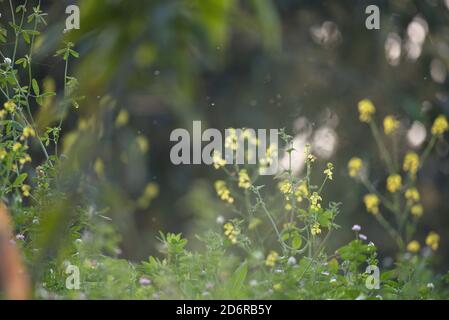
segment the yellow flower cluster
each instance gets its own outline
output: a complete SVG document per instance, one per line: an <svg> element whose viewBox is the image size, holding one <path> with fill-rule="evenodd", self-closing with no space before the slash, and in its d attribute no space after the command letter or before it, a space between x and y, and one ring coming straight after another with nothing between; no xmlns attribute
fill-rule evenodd
<svg viewBox="0 0 449 320"><path fill-rule="evenodd" d="M240 169L238 176L239 174L239 180L238 185L240 188L247 189L251 186L251 182L249 176L247 172L247 170L243 169L241 171Z"/></svg>
<svg viewBox="0 0 449 320"><path fill-rule="evenodd" d="M436 251L438 249L439 245L440 237L437 233L433 232L430 232L426 238L425 242L427 246L428 246L434 251Z"/></svg>
<svg viewBox="0 0 449 320"><path fill-rule="evenodd" d="M12 150L13 152L17 152L18 151L22 148L22 144L18 142L17 142L13 145Z"/></svg>
<svg viewBox="0 0 449 320"><path fill-rule="evenodd" d="M423 215L424 209L422 205L420 204L416 204L411 207L410 211L413 216L419 218L417 217L421 217Z"/></svg>
<svg viewBox="0 0 449 320"><path fill-rule="evenodd" d="M268 255L265 262L265 265L269 267L274 267L278 259L279 255L276 251L271 251Z"/></svg>
<svg viewBox="0 0 449 320"><path fill-rule="evenodd" d="M327 165L327 169L324 170L324 174L326 175L329 180L333 180L333 170L334 168L332 163L328 163Z"/></svg>
<svg viewBox="0 0 449 320"><path fill-rule="evenodd" d="M142 194L138 199L137 201L139 208L143 209L147 209L150 205L153 200L158 197L160 190L159 191L159 186L156 182L151 182L146 185L144 190Z"/></svg>
<svg viewBox="0 0 449 320"><path fill-rule="evenodd" d="M356 177L360 171L363 165L363 163L361 159L357 157L352 157L348 163L348 172L350 177Z"/></svg>
<svg viewBox="0 0 449 320"><path fill-rule="evenodd" d="M236 150L238 149L238 140L237 131L233 128L229 128L228 130L229 134L226 136L225 141L225 147L235 151Z"/></svg>
<svg viewBox="0 0 449 320"><path fill-rule="evenodd" d="M227 187L226 184L226 182L222 180L219 180L215 182L215 187L217 194L220 198L220 199L229 203L230 204L234 203L234 198L231 196L230 191Z"/></svg>
<svg viewBox="0 0 449 320"><path fill-rule="evenodd" d="M302 181L298 186L295 192L295 195L297 202L302 202L303 198L303 197L307 197L309 193L308 194L308 190L307 185L305 181Z"/></svg>
<svg viewBox="0 0 449 320"><path fill-rule="evenodd" d="M319 203L322 199L320 195L316 192L312 192L314 193L310 196L310 208L313 210L319 210L321 208L321 204Z"/></svg>
<svg viewBox="0 0 449 320"><path fill-rule="evenodd" d="M237 242L237 238L240 233L239 230L236 229L232 223L226 223L224 226L224 232L225 234L231 242L232 244L236 244Z"/></svg>
<svg viewBox="0 0 449 320"><path fill-rule="evenodd" d="M31 188L29 185L23 184L25 185L22 185L21 189L24 197L28 197L30 196L30 192Z"/></svg>
<svg viewBox="0 0 449 320"><path fill-rule="evenodd" d="M278 187L282 194L287 195L291 193L293 189L293 187L289 180L285 180L280 182L279 181Z"/></svg>
<svg viewBox="0 0 449 320"><path fill-rule="evenodd" d="M213 164L214 168L218 170L226 165L226 160L224 160L219 152L215 150L213 154L212 161L213 159Z"/></svg>
<svg viewBox="0 0 449 320"><path fill-rule="evenodd" d="M310 144L306 144L304 151L305 157L305 162L310 164L314 162L315 162L316 158L311 152L311 146Z"/></svg>
<svg viewBox="0 0 449 320"><path fill-rule="evenodd" d="M449 125L447 119L444 115L439 115L435 120L431 129L432 134L436 136L440 136L444 134L445 132L449 130Z"/></svg>
<svg viewBox="0 0 449 320"><path fill-rule="evenodd" d="M374 214L378 214L379 212L379 207L380 201L376 194L368 194L364 196L364 201L366 208L366 210L370 213Z"/></svg>
<svg viewBox="0 0 449 320"><path fill-rule="evenodd" d="M121 109L118 114L115 120L115 127L118 128L125 126L129 121L129 114L127 110L123 109Z"/></svg>
<svg viewBox="0 0 449 320"><path fill-rule="evenodd" d="M418 241L414 240L409 243L408 243L407 247L407 251L412 252L410 253L415 253L419 252L419 251L421 247Z"/></svg>
<svg viewBox="0 0 449 320"><path fill-rule="evenodd" d="M9 112L11 113L15 113L14 112L17 106L16 105L13 101L10 100L10 101L5 102L4 105L4 109Z"/></svg>
<svg viewBox="0 0 449 320"><path fill-rule="evenodd" d="M25 163L33 161L32 160L30 156L31 155L26 154L21 158L19 160L20 164L24 165Z"/></svg>
<svg viewBox="0 0 449 320"><path fill-rule="evenodd" d="M393 116L389 115L385 117L383 122L384 128L384 132L386 135L390 135L396 131L399 127L399 121Z"/></svg>
<svg viewBox="0 0 449 320"><path fill-rule="evenodd" d="M375 107L371 101L367 99L363 99L365 100L361 100L358 104L359 118L361 122L369 123L371 120L376 111Z"/></svg>
<svg viewBox="0 0 449 320"><path fill-rule="evenodd" d="M24 128L20 140L23 141L30 137L35 137L35 133L34 129L28 126Z"/></svg>
<svg viewBox="0 0 449 320"><path fill-rule="evenodd" d="M401 176L397 174L392 174L394 175L390 175L387 179L387 190L392 193L394 193L400 189L402 185L402 180Z"/></svg>
<svg viewBox="0 0 449 320"><path fill-rule="evenodd" d="M317 222L313 224L311 228L311 234L315 236L316 235L321 234L322 229L321 231L320 224Z"/></svg>
<svg viewBox="0 0 449 320"><path fill-rule="evenodd" d="M418 202L420 199L420 195L417 189L413 187L414 188L411 188L407 189L405 193L405 197L408 201L412 203L414 202Z"/></svg>
<svg viewBox="0 0 449 320"><path fill-rule="evenodd" d="M403 169L405 172L409 172L413 177L417 175L416 174L419 168L420 162L418 154L417 155L415 152L409 151L404 158L403 165Z"/></svg>

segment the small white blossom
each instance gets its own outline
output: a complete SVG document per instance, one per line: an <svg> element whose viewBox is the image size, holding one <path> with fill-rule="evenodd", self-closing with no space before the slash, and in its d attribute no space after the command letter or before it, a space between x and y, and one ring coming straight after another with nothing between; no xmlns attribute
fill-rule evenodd
<svg viewBox="0 0 449 320"><path fill-rule="evenodd" d="M287 262L288 265L295 265L297 262L295 257L291 256L291 258L290 256Z"/></svg>
<svg viewBox="0 0 449 320"><path fill-rule="evenodd" d="M355 224L354 226L353 224L352 230L356 232L362 231L361 230L361 226L357 224Z"/></svg>
<svg viewBox="0 0 449 320"><path fill-rule="evenodd" d="M8 65L11 65L12 61L10 58L6 57L4 60L4 63Z"/></svg>
<svg viewBox="0 0 449 320"><path fill-rule="evenodd" d="M147 278L143 277L142 276L139 280L140 285L145 286L149 285L151 284L151 280Z"/></svg>
<svg viewBox="0 0 449 320"><path fill-rule="evenodd" d="M216 223L221 225L222 224L226 221L225 220L223 216L219 215L218 217L217 215L216 222Z"/></svg>

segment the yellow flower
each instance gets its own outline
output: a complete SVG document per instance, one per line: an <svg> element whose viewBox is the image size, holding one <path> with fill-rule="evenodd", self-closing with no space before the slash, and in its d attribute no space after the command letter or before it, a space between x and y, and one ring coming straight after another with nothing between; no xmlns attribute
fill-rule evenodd
<svg viewBox="0 0 449 320"><path fill-rule="evenodd" d="M35 137L35 133L34 129L28 126L24 128L20 140L23 141L29 137Z"/></svg>
<svg viewBox="0 0 449 320"><path fill-rule="evenodd" d="M439 115L435 120L432 127L431 131L433 135L437 136L441 136L442 135L447 131L449 130L449 125L447 119L444 115Z"/></svg>
<svg viewBox="0 0 449 320"><path fill-rule="evenodd" d="M279 181L278 187L281 192L282 193L287 195L291 193L293 189L293 187L289 180L285 180L280 182Z"/></svg>
<svg viewBox="0 0 449 320"><path fill-rule="evenodd" d="M378 214L379 212L379 207L380 201L376 194L368 194L364 196L364 201L366 208L366 210L370 213L374 214Z"/></svg>
<svg viewBox="0 0 449 320"><path fill-rule="evenodd" d="M387 179L387 190L392 193L396 192L397 191L401 188L402 184L402 180L401 176L397 174L392 174L394 175L390 175Z"/></svg>
<svg viewBox="0 0 449 320"><path fill-rule="evenodd" d="M358 174L363 165L363 163L361 159L357 157L352 157L348 163L348 172L350 177L356 177Z"/></svg>
<svg viewBox="0 0 449 320"><path fill-rule="evenodd" d="M263 222L261 221L263 220L256 218L252 218L249 223L248 228L249 230L253 230L254 229Z"/></svg>
<svg viewBox="0 0 449 320"><path fill-rule="evenodd" d="M423 214L424 210L422 205L420 204L416 204L411 207L411 214L415 217L421 217Z"/></svg>
<svg viewBox="0 0 449 320"><path fill-rule="evenodd" d="M303 180L298 186L295 192L295 195L297 202L302 202L303 198L304 197L308 196L309 192L308 194L307 184Z"/></svg>
<svg viewBox="0 0 449 320"><path fill-rule="evenodd" d="M33 161L32 160L30 156L31 155L26 154L25 156L20 159L19 160L20 164L24 165L25 163Z"/></svg>
<svg viewBox="0 0 449 320"><path fill-rule="evenodd" d="M226 165L226 160L224 160L221 156L220 152L219 152L215 150L213 154L213 158L212 159L215 170L216 168L217 170Z"/></svg>
<svg viewBox="0 0 449 320"><path fill-rule="evenodd" d="M228 134L225 138L225 147L230 149L233 150L237 150L239 142L238 139L237 132L234 128L230 128L227 130Z"/></svg>
<svg viewBox="0 0 449 320"><path fill-rule="evenodd" d="M412 203L415 202L415 203L419 201L420 200L420 196L419 191L415 188L408 188L405 193L405 197L408 201Z"/></svg>
<svg viewBox="0 0 449 320"><path fill-rule="evenodd" d="M16 104L12 101L11 100L6 102L5 101L4 106L5 110L11 113L13 113L14 112L16 108Z"/></svg>
<svg viewBox="0 0 449 320"><path fill-rule="evenodd" d="M420 245L418 241L414 240L410 242L407 246L407 251L408 251L412 253L417 253L420 249Z"/></svg>
<svg viewBox="0 0 449 320"><path fill-rule="evenodd" d="M266 153L266 157L262 158L259 160L260 166L259 170L261 174L264 174L265 173L267 169L266 168L270 166L273 162L275 158L278 154L277 149L277 145L271 145L267 148Z"/></svg>
<svg viewBox="0 0 449 320"><path fill-rule="evenodd" d="M129 119L129 114L127 110L123 109L121 109L115 120L115 127L118 128L124 126L128 123Z"/></svg>
<svg viewBox="0 0 449 320"><path fill-rule="evenodd" d="M6 157L7 153L7 151L3 148L1 149L0 150L0 160L2 160Z"/></svg>
<svg viewBox="0 0 449 320"><path fill-rule="evenodd" d="M31 189L29 185L23 184L25 185L22 185L21 189L24 197L29 197L30 195L30 189Z"/></svg>
<svg viewBox="0 0 449 320"><path fill-rule="evenodd" d="M279 254L275 251L271 251L268 255L265 262L266 266L270 267L274 267L279 256Z"/></svg>
<svg viewBox="0 0 449 320"><path fill-rule="evenodd" d="M327 169L324 170L324 174L326 175L328 179L333 180L333 168L334 168L332 163L328 163L327 165Z"/></svg>
<svg viewBox="0 0 449 320"><path fill-rule="evenodd" d="M323 199L321 197L317 192L313 192L313 193L310 197L310 208L313 210L317 210L321 208L321 206L319 202Z"/></svg>
<svg viewBox="0 0 449 320"><path fill-rule="evenodd" d="M6 116L7 112L6 110L2 109L0 111L0 119L2 119Z"/></svg>
<svg viewBox="0 0 449 320"><path fill-rule="evenodd" d="M226 184L226 182L221 180L219 180L215 182L215 187L217 194L220 198L220 199L229 203L230 204L232 204L234 202L234 198L231 196L230 191L227 187Z"/></svg>
<svg viewBox="0 0 449 320"><path fill-rule="evenodd" d="M16 152L20 150L22 148L22 144L18 142L17 142L13 145L12 150L12 151Z"/></svg>
<svg viewBox="0 0 449 320"><path fill-rule="evenodd" d="M395 132L399 127L399 121L394 118L396 117L389 115L385 117L383 123L384 127L384 131L386 135L389 135Z"/></svg>
<svg viewBox="0 0 449 320"><path fill-rule="evenodd" d="M137 201L138 205L139 208L144 209L148 208L153 200L159 195L159 188L158 184L154 182L151 182L146 185L144 190L142 194L138 199Z"/></svg>
<svg viewBox="0 0 449 320"><path fill-rule="evenodd" d="M372 115L375 114L376 110L375 106L373 104L370 100L366 99L362 100L358 103L359 118L361 122L369 123L372 119Z"/></svg>
<svg viewBox="0 0 449 320"><path fill-rule="evenodd" d="M94 164L93 168L96 174L100 177L104 176L104 163L102 159L101 158L97 158L94 163Z"/></svg>
<svg viewBox="0 0 449 320"><path fill-rule="evenodd" d="M139 149L142 154L144 154L148 152L149 148L149 144L148 140L145 136L141 135L140 135L136 137L136 142Z"/></svg>
<svg viewBox="0 0 449 320"><path fill-rule="evenodd" d="M321 234L321 230L320 225L319 223L314 223L312 227L311 228L311 234L315 236L316 235Z"/></svg>
<svg viewBox="0 0 449 320"><path fill-rule="evenodd" d="M224 232L225 234L231 242L232 244L236 244L237 242L237 238L240 233L239 230L236 229L232 223L226 223L224 226Z"/></svg>
<svg viewBox="0 0 449 320"><path fill-rule="evenodd" d="M282 285L281 283L277 283L273 285L273 289L277 291L280 291L282 289Z"/></svg>
<svg viewBox="0 0 449 320"><path fill-rule="evenodd" d="M239 171L239 180L238 185L240 188L247 189L251 186L251 182L249 176L247 172L247 170L243 169Z"/></svg>
<svg viewBox="0 0 449 320"><path fill-rule="evenodd" d="M427 246L431 247L433 251L435 251L437 250L439 246L440 236L436 233L432 231L432 232L429 233L425 241Z"/></svg>
<svg viewBox="0 0 449 320"><path fill-rule="evenodd" d="M417 155L415 152L409 151L404 158L403 165L403 170L406 172L410 172L411 176L415 176L419 168L420 163L418 153Z"/></svg>

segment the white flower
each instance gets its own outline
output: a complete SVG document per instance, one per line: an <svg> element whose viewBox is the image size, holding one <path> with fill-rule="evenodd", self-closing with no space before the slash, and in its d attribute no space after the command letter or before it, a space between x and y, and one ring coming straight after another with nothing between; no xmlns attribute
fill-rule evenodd
<svg viewBox="0 0 449 320"><path fill-rule="evenodd" d="M334 278L331 278L329 282L332 283L338 282L337 281L337 279L333 277Z"/></svg>
<svg viewBox="0 0 449 320"><path fill-rule="evenodd" d="M145 286L149 285L151 284L151 280L147 278L143 277L142 276L139 280L140 285Z"/></svg>
<svg viewBox="0 0 449 320"><path fill-rule="evenodd" d="M427 288L432 289L430 290L434 289L434 284L432 283L427 283Z"/></svg>
<svg viewBox="0 0 449 320"><path fill-rule="evenodd" d="M295 265L297 262L295 257L291 256L291 258L290 256L287 262L288 265Z"/></svg>
<svg viewBox="0 0 449 320"><path fill-rule="evenodd" d="M361 226L356 224L352 227L353 232L354 231L357 232L361 231Z"/></svg>
<svg viewBox="0 0 449 320"><path fill-rule="evenodd" d="M253 252L253 257L258 260L260 260L264 258L264 254L260 251L257 251Z"/></svg>
<svg viewBox="0 0 449 320"><path fill-rule="evenodd" d="M362 293L357 297L356 298L355 300L366 300L366 296Z"/></svg>
<svg viewBox="0 0 449 320"><path fill-rule="evenodd" d="M17 234L16 237L17 240L24 240L25 238L26 237L22 234Z"/></svg>
<svg viewBox="0 0 449 320"><path fill-rule="evenodd" d="M360 239L366 241L367 240L367 236L363 234L360 234L359 237Z"/></svg>
<svg viewBox="0 0 449 320"><path fill-rule="evenodd" d="M249 285L253 287L257 286L258 285L258 281L254 279L253 279L249 281Z"/></svg>
<svg viewBox="0 0 449 320"><path fill-rule="evenodd" d="M12 61L10 58L6 57L4 60L4 63L8 65L11 65Z"/></svg>
<svg viewBox="0 0 449 320"><path fill-rule="evenodd" d="M219 215L218 217L217 215L216 222L216 223L221 225L222 224L226 221L225 220L223 216Z"/></svg>

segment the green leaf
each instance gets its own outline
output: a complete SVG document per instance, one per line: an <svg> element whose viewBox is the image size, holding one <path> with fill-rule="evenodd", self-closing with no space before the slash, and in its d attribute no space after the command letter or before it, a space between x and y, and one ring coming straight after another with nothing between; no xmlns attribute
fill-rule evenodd
<svg viewBox="0 0 449 320"><path fill-rule="evenodd" d="M20 187L23 183L26 178L27 178L28 174L27 173L23 173L19 175L15 180L13 184L13 187Z"/></svg>
<svg viewBox="0 0 449 320"><path fill-rule="evenodd" d="M302 237L297 233L293 235L292 244L291 244L294 249L299 249L301 247L302 243Z"/></svg>
<svg viewBox="0 0 449 320"><path fill-rule="evenodd" d="M246 278L248 270L248 266L246 262L246 261L238 267L230 278L226 287L227 289L226 291L232 294L232 296L238 296L239 291L241 290L244 284L244 282Z"/></svg>
<svg viewBox="0 0 449 320"><path fill-rule="evenodd" d="M40 95L40 91L39 86L36 80L37 79L32 79L32 87L34 92L36 96L39 96Z"/></svg>

